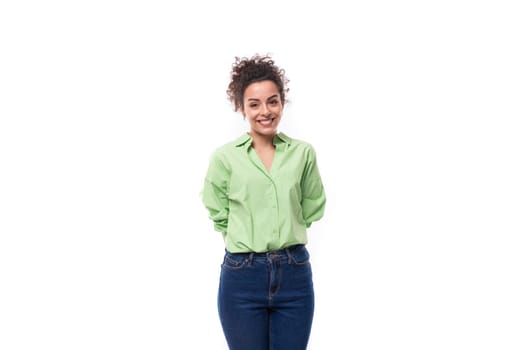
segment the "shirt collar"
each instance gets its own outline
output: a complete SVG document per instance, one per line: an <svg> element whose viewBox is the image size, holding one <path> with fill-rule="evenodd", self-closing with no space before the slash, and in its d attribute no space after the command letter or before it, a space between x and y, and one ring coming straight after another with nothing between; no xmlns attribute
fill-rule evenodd
<svg viewBox="0 0 525 350"><path fill-rule="evenodd" d="M292 144L291 143L291 138L284 134L284 133L281 132L277 134L273 141L275 145L276 144L278 143L278 139L280 139L280 140L288 145Z"/></svg>
<svg viewBox="0 0 525 350"><path fill-rule="evenodd" d="M252 140L251 136L247 133L245 133L237 139L234 143L236 147L242 147L246 149L247 148L251 145L251 140Z"/></svg>
<svg viewBox="0 0 525 350"><path fill-rule="evenodd" d="M242 147L246 149L250 147L251 145L252 138L251 137L248 133L245 133L237 139L234 143L236 147ZM273 143L276 144L283 142L288 145L292 144L291 143L291 138L281 132L280 132L278 133L277 133L273 140Z"/></svg>

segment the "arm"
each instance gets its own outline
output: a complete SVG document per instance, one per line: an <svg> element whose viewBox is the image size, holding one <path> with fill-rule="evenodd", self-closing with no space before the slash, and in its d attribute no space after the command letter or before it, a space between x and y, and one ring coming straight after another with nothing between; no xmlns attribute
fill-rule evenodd
<svg viewBox="0 0 525 350"><path fill-rule="evenodd" d="M316 221L322 218L324 213L326 198L323 185L317 165L315 150L310 146L307 151L307 158L305 168L301 179L302 201L301 201L303 216L307 227L310 227L313 221Z"/></svg>
<svg viewBox="0 0 525 350"><path fill-rule="evenodd" d="M228 196L229 188L229 180L230 174L220 159L218 154L216 153L211 157L207 174L204 183L204 187L202 193L202 200L209 213L209 217L214 223L215 230L226 234L228 224L229 204Z"/></svg>

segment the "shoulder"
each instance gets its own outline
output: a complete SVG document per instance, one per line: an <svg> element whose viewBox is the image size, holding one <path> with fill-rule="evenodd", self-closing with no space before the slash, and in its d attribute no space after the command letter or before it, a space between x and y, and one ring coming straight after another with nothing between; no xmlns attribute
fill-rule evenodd
<svg viewBox="0 0 525 350"><path fill-rule="evenodd" d="M233 156L235 158L242 148L243 145L250 140L249 134L245 134L240 137L236 139L229 142L223 144L217 147L212 151L211 155L210 160L215 163L220 163L227 168Z"/></svg>

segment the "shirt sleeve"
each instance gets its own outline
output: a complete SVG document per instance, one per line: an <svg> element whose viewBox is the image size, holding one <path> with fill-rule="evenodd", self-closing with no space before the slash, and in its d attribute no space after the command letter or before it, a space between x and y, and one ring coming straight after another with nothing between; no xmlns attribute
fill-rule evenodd
<svg viewBox="0 0 525 350"><path fill-rule="evenodd" d="M202 192L202 200L209 213L209 217L214 223L215 230L226 234L228 224L229 204L228 196L229 188L229 181L230 175L217 153L214 153L210 160L208 170L206 175Z"/></svg>
<svg viewBox="0 0 525 350"><path fill-rule="evenodd" d="M324 189L318 168L315 150L311 147L309 147L305 169L301 181L302 200L301 202L303 217L307 227L311 226L312 222L319 220L323 217L326 202L326 198Z"/></svg>

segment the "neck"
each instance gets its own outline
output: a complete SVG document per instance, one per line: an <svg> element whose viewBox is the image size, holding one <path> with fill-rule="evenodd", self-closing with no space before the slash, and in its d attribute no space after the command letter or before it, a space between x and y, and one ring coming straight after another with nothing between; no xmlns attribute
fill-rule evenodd
<svg viewBox="0 0 525 350"><path fill-rule="evenodd" d="M268 135L270 136L258 134L252 131L248 132L252 138L252 144L254 148L261 148L274 147L273 143L273 139L275 135Z"/></svg>

